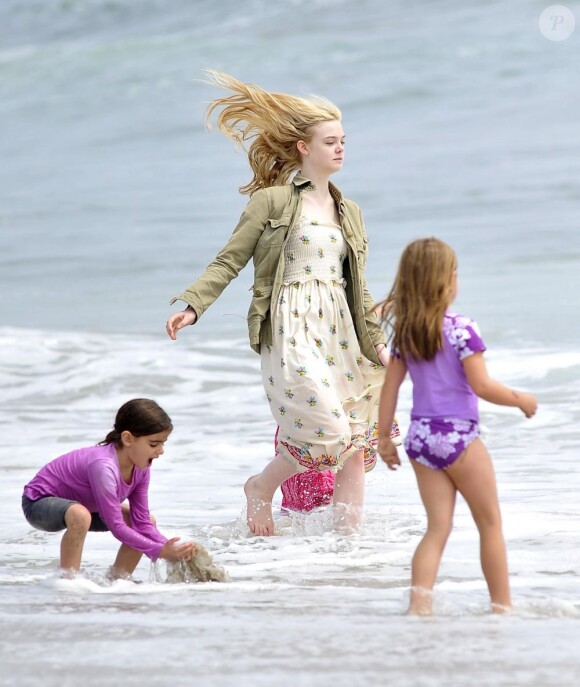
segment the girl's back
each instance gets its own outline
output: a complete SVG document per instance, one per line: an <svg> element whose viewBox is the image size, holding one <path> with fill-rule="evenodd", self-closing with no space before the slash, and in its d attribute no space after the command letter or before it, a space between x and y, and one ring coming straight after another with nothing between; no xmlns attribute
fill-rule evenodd
<svg viewBox="0 0 580 687"><path fill-rule="evenodd" d="M477 325L473 320L463 316L448 312L443 317L443 327L442 347L431 360L416 360L410 356L405 361L413 383L413 406L411 415L412 419L422 418L448 418L478 420L478 409L477 398L469 384L463 368L462 361L472 354L486 350ZM392 352L395 357L401 357L399 352L395 347Z"/></svg>

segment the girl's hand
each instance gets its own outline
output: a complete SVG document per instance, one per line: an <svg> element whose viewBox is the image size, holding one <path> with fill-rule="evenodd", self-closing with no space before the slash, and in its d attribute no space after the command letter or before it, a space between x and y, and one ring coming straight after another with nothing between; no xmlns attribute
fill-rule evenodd
<svg viewBox="0 0 580 687"><path fill-rule="evenodd" d="M538 404L536 399L533 395L525 393L518 392L519 401L518 406L527 418L531 418L536 413Z"/></svg>
<svg viewBox="0 0 580 687"><path fill-rule="evenodd" d="M176 340L177 331L178 331L184 327L195 323L197 319L196 313L189 305L188 308L171 316L167 322L166 327L166 331L172 340Z"/></svg>
<svg viewBox="0 0 580 687"><path fill-rule="evenodd" d="M390 355L389 354L387 346L384 344L376 344L375 349L381 365L386 368L388 364Z"/></svg>
<svg viewBox="0 0 580 687"><path fill-rule="evenodd" d="M176 537L168 540L164 545L158 557L171 561L190 560L196 551L196 547L193 542L186 542L181 544L177 544L180 538Z"/></svg>
<svg viewBox="0 0 580 687"><path fill-rule="evenodd" d="M396 466L401 464L396 447L390 437L379 437L378 452L382 459L390 470L397 470Z"/></svg>

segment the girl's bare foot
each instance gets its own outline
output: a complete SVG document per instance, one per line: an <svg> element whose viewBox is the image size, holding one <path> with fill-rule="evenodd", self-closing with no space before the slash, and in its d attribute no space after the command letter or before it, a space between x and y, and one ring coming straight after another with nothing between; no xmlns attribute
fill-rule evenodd
<svg viewBox="0 0 580 687"><path fill-rule="evenodd" d="M267 495L260 491L256 483L257 477L255 476L248 479L244 486L244 490L247 500L247 523L249 528L252 533L258 536L270 536L274 534L274 523L272 513L272 504Z"/></svg>
<svg viewBox="0 0 580 687"><path fill-rule="evenodd" d="M410 606L407 612L408 615L416 615L425 616L432 615L433 591L417 586L411 586L411 593Z"/></svg>
<svg viewBox="0 0 580 687"><path fill-rule="evenodd" d="M491 606L492 610L492 613L497 614L507 614L511 613L513 609L510 605L506 605L492 602Z"/></svg>
<svg viewBox="0 0 580 687"><path fill-rule="evenodd" d="M346 503L335 503L333 507L333 526L335 531L340 534L345 535L355 534L358 530L360 526L362 517L362 509L354 505Z"/></svg>

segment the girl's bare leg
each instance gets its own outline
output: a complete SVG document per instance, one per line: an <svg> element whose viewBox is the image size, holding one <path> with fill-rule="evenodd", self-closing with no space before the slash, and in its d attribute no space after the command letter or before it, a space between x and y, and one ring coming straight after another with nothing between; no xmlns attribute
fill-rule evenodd
<svg viewBox="0 0 580 687"><path fill-rule="evenodd" d="M364 502L365 476L364 463L364 451L360 450L350 457L345 463L342 469L337 472L333 497L333 501L335 513L334 520L334 526L337 530L351 533L359 527L362 515L362 510Z"/></svg>
<svg viewBox="0 0 580 687"><path fill-rule="evenodd" d="M109 572L109 577L113 579L126 577L132 575L140 560L143 554L123 543L119 549L114 563ZM123 502L121 509L125 523L131 528L132 524L129 505ZM151 514L151 522L155 524L155 519Z"/></svg>
<svg viewBox="0 0 580 687"><path fill-rule="evenodd" d="M495 475L491 459L485 446L481 440L477 439L468 447L464 453L447 471L469 506L480 535L480 552L482 569L489 589L493 611L500 613L511 609L511 600L506 548L502 530L502 526Z"/></svg>
<svg viewBox="0 0 580 687"><path fill-rule="evenodd" d="M81 558L86 535L89 530L91 522L91 515L90 511L80 504L75 503L66 510L65 517L66 530L61 540L60 555L60 566L63 570L76 571L80 569Z"/></svg>
<svg viewBox="0 0 580 687"><path fill-rule="evenodd" d="M272 499L277 488L287 479L298 472L285 457L277 455L264 469L260 474L249 478L244 487L247 500L247 521L250 531L257 536L270 536L274 534L274 523L272 515Z"/></svg>
<svg viewBox="0 0 580 687"><path fill-rule="evenodd" d="M432 611L432 592L443 552L452 527L453 516L456 499L456 488L446 472L433 470L411 459L411 464L415 472L421 498L427 514L427 531L418 545L412 560L412 583L409 614L429 615Z"/></svg>

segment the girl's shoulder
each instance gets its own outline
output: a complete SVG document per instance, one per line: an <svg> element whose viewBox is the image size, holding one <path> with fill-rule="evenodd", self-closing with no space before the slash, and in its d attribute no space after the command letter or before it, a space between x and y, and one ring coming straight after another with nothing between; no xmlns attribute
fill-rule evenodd
<svg viewBox="0 0 580 687"><path fill-rule="evenodd" d="M457 327L468 327L470 326L478 328L476 321L471 318L461 314L455 313L448 310L444 315L444 323L446 323L450 326Z"/></svg>
<svg viewBox="0 0 580 687"><path fill-rule="evenodd" d="M117 458L114 444L98 444L81 448L74 451L75 457L79 464L82 463L86 466L92 465L117 464Z"/></svg>
<svg viewBox="0 0 580 687"><path fill-rule="evenodd" d="M270 207L274 208L282 206L282 207L287 204L293 194L293 186L290 184L284 184L282 185L271 186L258 190L253 196L253 197L260 194L266 198Z"/></svg>
<svg viewBox="0 0 580 687"><path fill-rule="evenodd" d="M486 350L477 321L463 315L450 312L444 314L443 329L444 335L455 350L460 360L462 360L472 354L477 352L481 352Z"/></svg>
<svg viewBox="0 0 580 687"><path fill-rule="evenodd" d="M357 223L362 223L363 219L363 214L361 209L359 205L354 201L350 199L343 197L342 202L347 214Z"/></svg>

